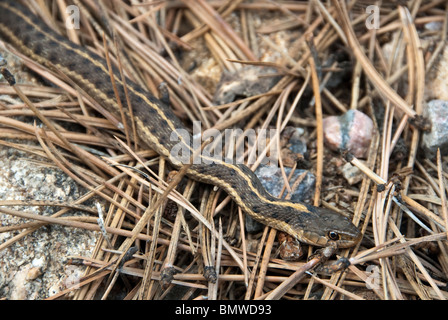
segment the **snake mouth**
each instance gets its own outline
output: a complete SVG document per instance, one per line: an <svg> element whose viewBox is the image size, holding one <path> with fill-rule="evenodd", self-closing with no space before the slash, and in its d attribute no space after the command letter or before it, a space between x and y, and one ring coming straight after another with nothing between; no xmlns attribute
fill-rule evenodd
<svg viewBox="0 0 448 320"><path fill-rule="evenodd" d="M349 248L354 246L360 242L362 238L362 234L359 230L356 234L344 235L346 237L337 241L338 248Z"/></svg>
<svg viewBox="0 0 448 320"><path fill-rule="evenodd" d="M329 240L326 236L320 235L314 232L307 231L303 231L302 237L301 241L309 245L324 247L328 245Z"/></svg>

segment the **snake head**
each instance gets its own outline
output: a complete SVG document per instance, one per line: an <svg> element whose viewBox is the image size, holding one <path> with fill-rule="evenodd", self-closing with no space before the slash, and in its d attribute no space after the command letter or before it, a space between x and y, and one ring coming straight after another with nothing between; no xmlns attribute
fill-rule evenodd
<svg viewBox="0 0 448 320"><path fill-rule="evenodd" d="M305 219L308 220L306 224L308 228L304 228L300 240L305 243L313 245L325 247L332 243L336 244L338 248L348 248L357 244L361 239L362 235L359 229L346 217L332 210L307 206L309 211Z"/></svg>

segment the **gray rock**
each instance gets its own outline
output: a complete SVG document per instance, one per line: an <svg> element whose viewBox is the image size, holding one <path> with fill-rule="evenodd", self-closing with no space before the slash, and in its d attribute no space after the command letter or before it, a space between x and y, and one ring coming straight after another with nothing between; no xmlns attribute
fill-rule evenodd
<svg viewBox="0 0 448 320"><path fill-rule="evenodd" d="M363 180L364 175L363 173L358 167L354 166L350 163L346 163L341 169L341 170L343 176L351 186Z"/></svg>
<svg viewBox="0 0 448 320"><path fill-rule="evenodd" d="M79 266L70 266L66 264L67 257L71 255L90 256L95 245L97 236L95 232L55 225L47 225L21 239L0 252L0 297L9 299L30 300L40 300L48 297L64 289L76 281L83 273L84 268ZM33 200L73 202L86 192L64 173L43 158L19 150L0 146L0 200L21 200L25 202ZM30 206L15 206L10 209L30 212L41 215L50 215L61 208L46 206L42 207ZM0 213L0 226L11 226L25 222L24 219ZM0 233L0 240L2 244L20 232L21 230ZM82 212L76 213L72 211L67 215L86 214ZM30 141L30 148L34 147Z"/></svg>
<svg viewBox="0 0 448 320"><path fill-rule="evenodd" d="M431 124L431 132L425 132L422 137L422 143L421 145L426 154L429 158L433 158L437 153L437 149L440 148L441 154L446 156L448 153L448 101L442 100L433 100L428 103L422 115L429 120Z"/></svg>
<svg viewBox="0 0 448 320"><path fill-rule="evenodd" d="M261 182L268 192L273 196L278 197L284 185L284 180L281 173L281 168L274 166L260 166L256 169L255 174L260 178ZM315 177L312 173L308 172L298 187L293 193L290 200L297 201L304 201L311 198L314 194ZM296 169L294 172L290 181L290 185L292 186L299 176L307 170L300 169ZM285 168L285 172L288 177L291 172L292 168ZM286 194L282 195L286 197Z"/></svg>
<svg viewBox="0 0 448 320"><path fill-rule="evenodd" d="M304 129L300 128L292 128L293 132L289 140L289 145L290 143L289 149L293 152L297 154L305 154L307 151L307 147L305 142L304 141L303 137Z"/></svg>

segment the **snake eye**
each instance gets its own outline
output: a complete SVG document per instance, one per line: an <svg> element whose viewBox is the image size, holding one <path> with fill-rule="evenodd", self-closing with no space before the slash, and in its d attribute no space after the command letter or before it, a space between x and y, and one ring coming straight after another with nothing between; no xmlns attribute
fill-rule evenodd
<svg viewBox="0 0 448 320"><path fill-rule="evenodd" d="M329 231L327 234L327 235L330 240L335 240L333 241L339 240L340 236L336 231Z"/></svg>

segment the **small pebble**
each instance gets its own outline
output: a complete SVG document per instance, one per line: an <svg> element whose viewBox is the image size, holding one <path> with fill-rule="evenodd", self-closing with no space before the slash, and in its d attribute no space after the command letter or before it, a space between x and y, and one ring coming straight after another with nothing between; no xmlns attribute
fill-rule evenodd
<svg viewBox="0 0 448 320"><path fill-rule="evenodd" d="M280 258L287 261L297 261L303 256L304 252L303 247L300 242L299 242L293 237L282 232L279 232L277 236L279 244L279 250L278 248Z"/></svg>
<svg viewBox="0 0 448 320"><path fill-rule="evenodd" d="M361 170L357 167L349 163L346 163L341 169L343 177L345 178L350 185L353 185L359 182L363 179L364 175Z"/></svg>
<svg viewBox="0 0 448 320"><path fill-rule="evenodd" d="M373 131L373 122L368 116L361 112L356 110L350 110L340 116L331 116L324 119L323 122L324 140L327 147L334 151L347 150L353 154L356 158L366 158L372 137Z"/></svg>
<svg viewBox="0 0 448 320"><path fill-rule="evenodd" d="M440 21L434 21L424 24L424 28L429 31L438 31L442 29L443 25L444 24Z"/></svg>
<svg viewBox="0 0 448 320"><path fill-rule="evenodd" d="M293 167L297 165L297 168L306 168L305 161L305 155L307 151L307 147L305 142L305 138L303 137L305 130L301 128L293 127L286 127L283 131L281 135L281 139L280 144L282 147L280 156L285 167Z"/></svg>
<svg viewBox="0 0 448 320"><path fill-rule="evenodd" d="M289 134L290 134L288 142L289 149L294 153L299 154L305 154L307 151L307 147L303 137L304 131L305 133L304 129L300 128L291 128Z"/></svg>
<svg viewBox="0 0 448 320"><path fill-rule="evenodd" d="M281 151L281 156L283 164L285 167L289 167L292 168L297 163L299 159L297 154L292 152L289 148L283 148Z"/></svg>
<svg viewBox="0 0 448 320"><path fill-rule="evenodd" d="M26 276L26 280L28 281L32 281L38 278L42 273L39 267L33 267L29 269Z"/></svg>
<svg viewBox="0 0 448 320"><path fill-rule="evenodd" d="M429 120L431 124L431 131L423 133L422 142L422 147L425 153L428 158L432 158L436 156L438 147L439 149L440 147L441 155L448 155L448 101L442 100L433 100L428 103L426 108L424 109L423 116Z"/></svg>

